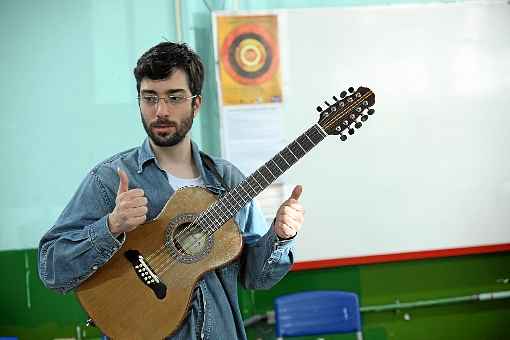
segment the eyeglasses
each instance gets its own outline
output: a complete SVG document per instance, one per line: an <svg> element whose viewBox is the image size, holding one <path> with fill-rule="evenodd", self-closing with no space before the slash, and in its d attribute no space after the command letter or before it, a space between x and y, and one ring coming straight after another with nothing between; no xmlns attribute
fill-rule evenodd
<svg viewBox="0 0 510 340"><path fill-rule="evenodd" d="M163 100L164 102L173 106L177 106L177 105L181 104L187 100L190 99L197 97L199 95L185 96L181 96L169 95L164 97L160 97L156 95L144 95L137 97L139 101L140 101L145 105L149 107L154 107L158 105L160 100Z"/></svg>

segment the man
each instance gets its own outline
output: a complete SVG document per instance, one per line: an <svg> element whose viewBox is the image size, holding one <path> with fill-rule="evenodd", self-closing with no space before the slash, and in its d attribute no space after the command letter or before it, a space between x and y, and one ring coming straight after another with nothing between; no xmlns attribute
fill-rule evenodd
<svg viewBox="0 0 510 340"><path fill-rule="evenodd" d="M100 163L91 170L52 228L41 239L39 249L39 275L46 286L61 292L67 292L77 287L112 257L134 230L146 221L154 219L177 189L184 186L201 186L216 194L222 194L226 190L221 183L231 188L243 180L243 176L237 168L223 159L211 157L216 172L203 164L203 157L196 144L191 141L189 131L203 101L201 95L204 73L203 66L198 56L184 44L163 42L148 50L138 61L134 71L137 87L142 122L148 136L141 146L120 153ZM190 309L180 328L173 333L171 339L246 339L237 299L237 280L250 289L268 289L281 279L288 271L293 262L292 241L304 221L304 211L298 200L302 190L298 185L289 199L280 206L272 226L268 228L261 213L254 203L250 202L236 214L235 219L244 238L244 248L240 257L227 265L206 273L196 285Z"/></svg>

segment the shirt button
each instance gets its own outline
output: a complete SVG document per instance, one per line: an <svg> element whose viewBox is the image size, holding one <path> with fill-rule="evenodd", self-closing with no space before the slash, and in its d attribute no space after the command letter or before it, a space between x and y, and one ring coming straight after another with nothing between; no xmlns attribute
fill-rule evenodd
<svg viewBox="0 0 510 340"><path fill-rule="evenodd" d="M92 268L94 271L98 269L98 266L96 265L95 264Z"/></svg>

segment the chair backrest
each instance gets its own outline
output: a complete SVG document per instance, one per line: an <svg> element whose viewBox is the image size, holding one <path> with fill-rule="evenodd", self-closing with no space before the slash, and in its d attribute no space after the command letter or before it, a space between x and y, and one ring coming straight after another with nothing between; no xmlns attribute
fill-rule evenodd
<svg viewBox="0 0 510 340"><path fill-rule="evenodd" d="M284 336L298 336L339 333L345 333L356 332L361 334L361 322L358 298L357 294L349 292L335 291L310 291L281 296L275 299L274 303L275 311L276 335L279 339Z"/></svg>

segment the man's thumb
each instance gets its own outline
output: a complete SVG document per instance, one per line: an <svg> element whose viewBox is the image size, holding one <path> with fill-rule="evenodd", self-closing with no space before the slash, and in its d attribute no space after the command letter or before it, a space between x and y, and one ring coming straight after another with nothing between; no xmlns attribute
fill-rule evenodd
<svg viewBox="0 0 510 340"><path fill-rule="evenodd" d="M300 197L302 193L303 189L301 185L296 185L293 190L290 198L297 200L295 201L299 200Z"/></svg>
<svg viewBox="0 0 510 340"><path fill-rule="evenodd" d="M128 176L125 171L121 170L123 169L118 168L117 171L118 174L120 179L119 186L117 194L118 195L124 192L127 192L128 190Z"/></svg>

